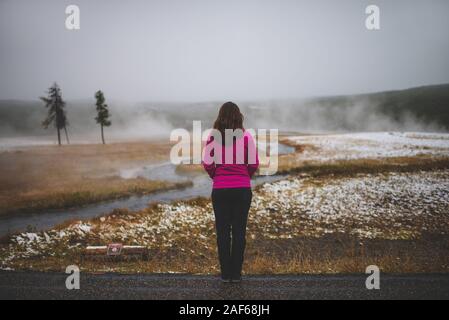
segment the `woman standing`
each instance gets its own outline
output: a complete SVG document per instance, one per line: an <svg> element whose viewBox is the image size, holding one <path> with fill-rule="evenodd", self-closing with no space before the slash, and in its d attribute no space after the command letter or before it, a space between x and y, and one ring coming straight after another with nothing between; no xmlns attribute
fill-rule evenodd
<svg viewBox="0 0 449 320"><path fill-rule="evenodd" d="M247 220L252 198L251 184L250 180L256 171L259 165L257 150L253 137L243 128L243 116L235 103L227 102L221 107L212 132L207 141L203 159L203 166L213 181L212 202L215 216L218 252L221 269L221 277L224 282L240 282L244 255Z"/></svg>

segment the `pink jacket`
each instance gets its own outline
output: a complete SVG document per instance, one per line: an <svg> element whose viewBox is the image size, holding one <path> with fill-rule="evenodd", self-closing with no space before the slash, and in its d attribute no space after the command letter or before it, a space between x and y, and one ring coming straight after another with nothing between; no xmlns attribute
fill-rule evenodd
<svg viewBox="0 0 449 320"><path fill-rule="evenodd" d="M251 188L251 182L249 181L259 167L259 161L256 144L253 138L249 132L245 131L243 136L235 141L232 145L227 146L215 142L211 136L207 140L202 163L204 168L213 180L213 189L236 188ZM228 157L225 156L228 152Z"/></svg>

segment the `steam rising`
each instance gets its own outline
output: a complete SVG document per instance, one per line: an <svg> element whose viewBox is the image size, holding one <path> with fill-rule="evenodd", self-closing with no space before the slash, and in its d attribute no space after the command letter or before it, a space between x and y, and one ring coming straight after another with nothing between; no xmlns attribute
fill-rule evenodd
<svg viewBox="0 0 449 320"><path fill-rule="evenodd" d="M366 101L360 101L354 104L342 106L323 106L317 103L279 104L270 107L265 105L252 105L246 108L247 112L248 123L253 126L265 128L279 128L285 131L302 132L306 133L315 132L349 132L378 131L413 131L432 132L445 131L444 126L433 121L425 121L408 111L404 110L396 117L381 112L376 104L368 100Z"/></svg>
<svg viewBox="0 0 449 320"><path fill-rule="evenodd" d="M443 115L426 105L421 106L426 110L426 118L422 118L414 106L408 104L402 107L386 108L391 99L381 99L368 95L357 97L344 97L285 101L247 102L239 102L240 108L245 117L245 128L278 130L305 133L328 132L397 131L413 131L430 132L447 131L448 124ZM217 115L221 102L199 103L146 103L134 104L122 102L110 102L112 127L106 128L106 137L109 141L159 138L168 139L171 130L177 128L191 130L193 121L201 121L203 130L210 128ZM13 137L46 136L51 138L54 133L52 130L42 130L41 123L45 116L45 109L41 103L37 101L32 103L8 102L0 103L0 137ZM69 132L73 142L96 142L99 138L99 127L95 121L95 109L93 102L79 101L67 103L67 114L69 121ZM434 99L439 92L449 95L449 86L443 86L425 95ZM400 102L411 94L408 90L405 94L399 92Z"/></svg>

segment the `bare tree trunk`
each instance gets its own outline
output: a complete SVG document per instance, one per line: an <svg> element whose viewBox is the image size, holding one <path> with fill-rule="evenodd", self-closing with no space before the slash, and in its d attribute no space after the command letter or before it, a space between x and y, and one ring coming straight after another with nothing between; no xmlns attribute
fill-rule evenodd
<svg viewBox="0 0 449 320"><path fill-rule="evenodd" d="M57 128L58 143L59 146L61 146L61 139L60 130L61 129Z"/></svg>
<svg viewBox="0 0 449 320"><path fill-rule="evenodd" d="M104 133L104 128L102 124L101 127L101 135L103 144L105 144Z"/></svg>
<svg viewBox="0 0 449 320"><path fill-rule="evenodd" d="M71 144L70 143L68 135L68 132L66 126L64 126L65 135L66 135L67 144Z"/></svg>

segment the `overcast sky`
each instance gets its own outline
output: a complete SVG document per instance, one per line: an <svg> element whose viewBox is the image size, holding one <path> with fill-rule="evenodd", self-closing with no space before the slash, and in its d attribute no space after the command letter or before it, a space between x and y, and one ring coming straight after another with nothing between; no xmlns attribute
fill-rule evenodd
<svg viewBox="0 0 449 320"><path fill-rule="evenodd" d="M48 86L55 80L60 84L66 99L92 98L95 91L101 88L109 99L136 101L186 101L270 99L367 92L449 82L449 0L389 0L339 0L306 1L292 0L239 0L235 1L193 0L124 1L100 0L42 1L0 0L0 99L34 99L43 94ZM379 5L381 12L381 31L368 31L365 27L365 7L370 4ZM81 30L71 32L65 28L65 7L70 4L77 4L81 12Z"/></svg>

